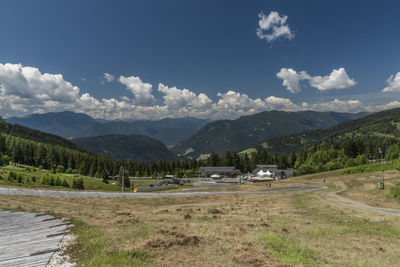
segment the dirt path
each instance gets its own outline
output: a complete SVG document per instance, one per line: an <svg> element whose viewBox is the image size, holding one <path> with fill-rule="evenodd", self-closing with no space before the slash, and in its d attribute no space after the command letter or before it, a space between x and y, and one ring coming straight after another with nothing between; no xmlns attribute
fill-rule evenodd
<svg viewBox="0 0 400 267"><path fill-rule="evenodd" d="M339 205L356 209L361 210L374 212L387 215L398 216L400 217L400 210L394 209L384 208L371 206L364 203L349 199L350 198L342 197L337 194L347 189L347 187L344 183L340 183L342 187L343 188L337 191L331 192L330 192L325 195L325 199L329 201Z"/></svg>
<svg viewBox="0 0 400 267"><path fill-rule="evenodd" d="M319 190L326 189L326 187L320 186L293 186L289 187L283 187L258 191L224 191L202 192L191 192L169 193L122 193L100 192L78 191L45 190L31 189L9 188L0 188L0 195L13 195L44 196L55 197L78 198L88 198L92 197L97 198L105 198L126 197L149 198L172 197L187 197L194 196L215 195L238 194L264 194L277 192L279 191L292 190L300 192L309 192Z"/></svg>

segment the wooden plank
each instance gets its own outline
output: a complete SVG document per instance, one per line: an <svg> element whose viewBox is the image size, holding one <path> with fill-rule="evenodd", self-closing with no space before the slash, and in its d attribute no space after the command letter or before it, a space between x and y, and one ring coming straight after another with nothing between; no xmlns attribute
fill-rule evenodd
<svg viewBox="0 0 400 267"><path fill-rule="evenodd" d="M39 214L24 212L16 212L0 210L0 267L16 266L21 267L28 266L32 267L37 266L46 266L54 252L58 249L58 245L65 234L68 234L67 228L68 224L60 219L44 214Z"/></svg>

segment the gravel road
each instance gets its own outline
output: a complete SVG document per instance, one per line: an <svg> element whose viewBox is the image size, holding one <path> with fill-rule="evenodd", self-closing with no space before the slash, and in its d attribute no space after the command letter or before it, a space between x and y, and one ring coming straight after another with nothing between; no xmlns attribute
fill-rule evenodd
<svg viewBox="0 0 400 267"><path fill-rule="evenodd" d="M351 208L379 213L385 215L400 216L400 210L385 208L371 206L366 204L349 199L341 196L337 195L340 191L335 191L337 192L332 192L328 193L325 197L327 200L339 205Z"/></svg>
<svg viewBox="0 0 400 267"><path fill-rule="evenodd" d="M261 191L226 191L204 192L190 192L168 193L123 193L101 192L75 191L44 190L32 189L8 188L0 188L0 195L16 195L39 196L59 197L74 198L105 198L126 197L149 198L172 197L187 197L194 196L215 195L238 194L261 194L272 193L281 190L294 190L302 192L309 192L319 190L326 189L326 187L316 186L293 186L289 187L283 187L263 190Z"/></svg>

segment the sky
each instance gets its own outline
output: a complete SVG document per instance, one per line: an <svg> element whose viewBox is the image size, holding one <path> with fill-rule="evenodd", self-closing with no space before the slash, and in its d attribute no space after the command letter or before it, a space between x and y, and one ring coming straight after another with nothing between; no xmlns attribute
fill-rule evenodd
<svg viewBox="0 0 400 267"><path fill-rule="evenodd" d="M300 111L305 110L349 112L376 111L400 106L400 36L398 32L400 25L400 1L263 1L170 1L164 0L128 1L72 0L46 1L14 0L0 2L0 98L0 115L6 117L65 110L85 113L96 118L137 120L188 117L215 119L232 119L268 110Z"/></svg>

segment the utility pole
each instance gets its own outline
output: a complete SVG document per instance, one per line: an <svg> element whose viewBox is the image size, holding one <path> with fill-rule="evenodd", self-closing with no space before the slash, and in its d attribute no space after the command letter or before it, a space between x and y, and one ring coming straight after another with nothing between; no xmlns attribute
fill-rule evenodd
<svg viewBox="0 0 400 267"><path fill-rule="evenodd" d="M125 167L123 164L122 168L122 172L121 185L121 191L124 192L124 187L125 173L126 169L125 171Z"/></svg>
<svg viewBox="0 0 400 267"><path fill-rule="evenodd" d="M384 189L384 173L383 158L383 153L381 148L379 148L379 152L381 159L381 164L382 178L379 188L380 189Z"/></svg>

